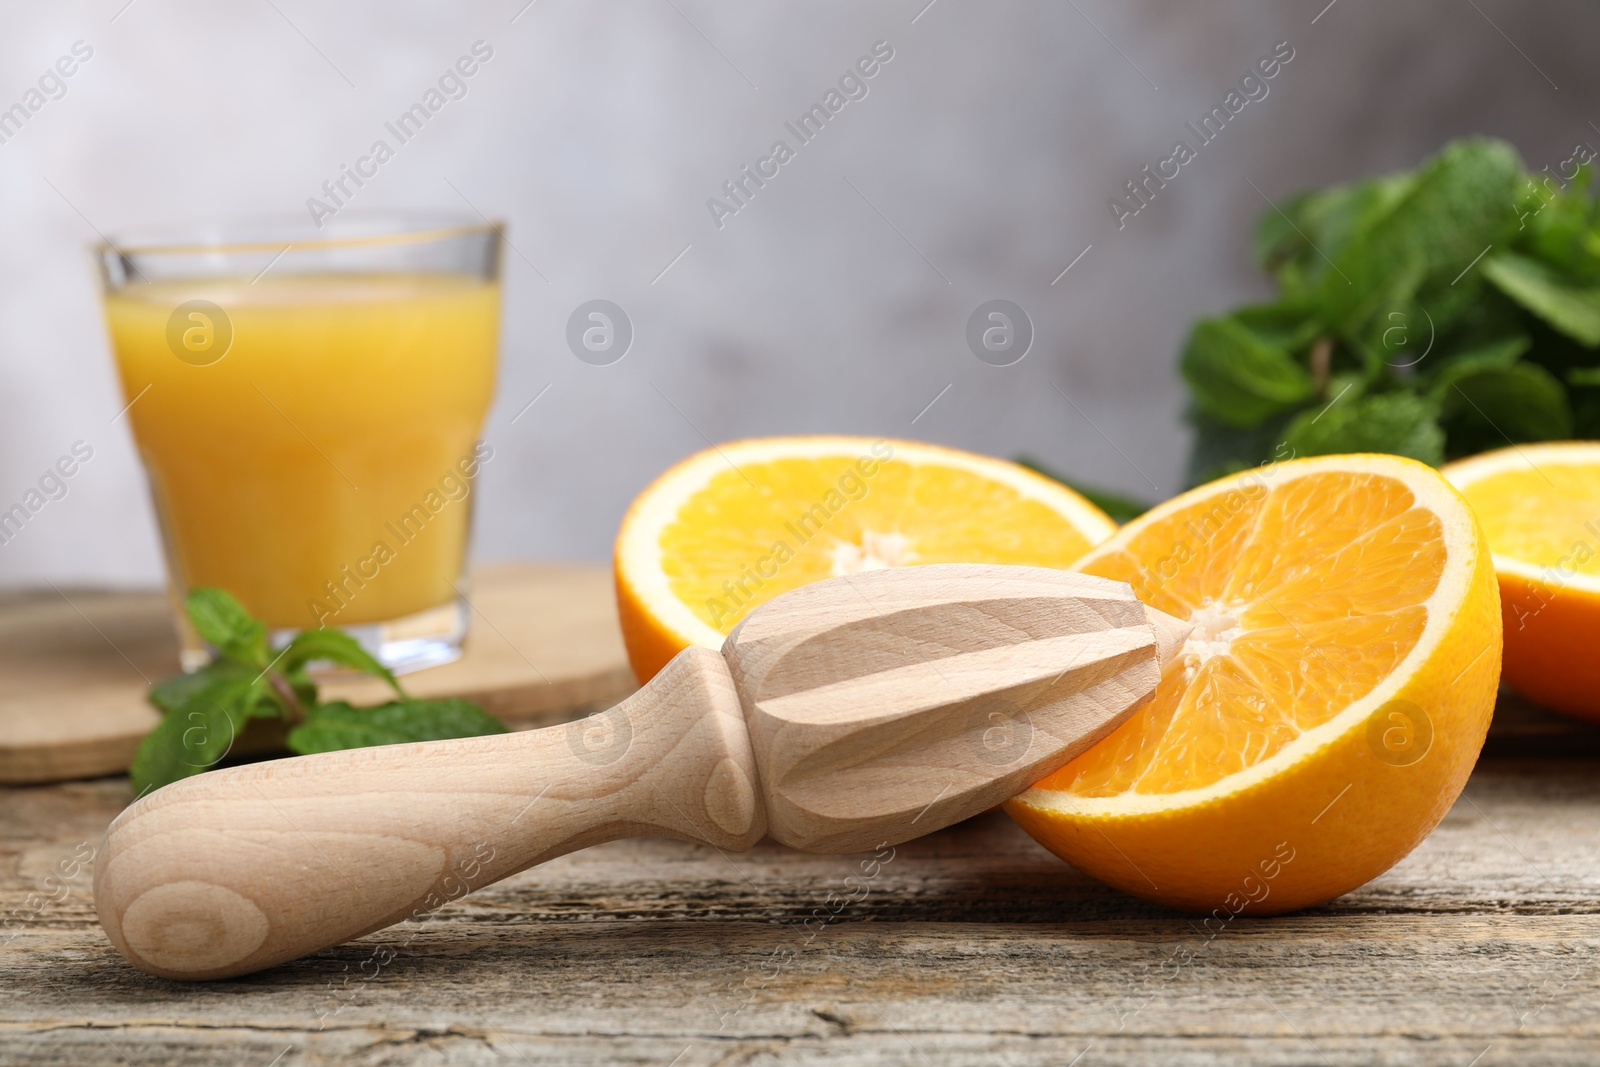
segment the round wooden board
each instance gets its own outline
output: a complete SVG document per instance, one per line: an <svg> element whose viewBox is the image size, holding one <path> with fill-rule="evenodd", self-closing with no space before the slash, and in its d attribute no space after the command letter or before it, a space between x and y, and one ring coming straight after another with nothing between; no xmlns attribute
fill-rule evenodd
<svg viewBox="0 0 1600 1067"><path fill-rule="evenodd" d="M126 770L141 738L157 723L159 714L144 699L150 684L178 670L176 641L167 596L162 592L53 589L11 595L0 601L0 784L24 784L116 774ZM464 655L456 662L405 676L406 690L419 697L469 697L515 728L548 725L621 699L636 687L619 635L610 570L595 565L504 563L475 567L470 585L473 614ZM376 680L356 679L325 682L322 695L358 703L383 701L389 690Z"/></svg>

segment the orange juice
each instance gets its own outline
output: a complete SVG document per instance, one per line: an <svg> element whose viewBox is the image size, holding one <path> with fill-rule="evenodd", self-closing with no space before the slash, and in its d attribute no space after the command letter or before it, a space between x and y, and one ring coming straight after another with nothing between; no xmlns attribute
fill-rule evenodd
<svg viewBox="0 0 1600 1067"><path fill-rule="evenodd" d="M151 484L175 577L182 587L221 586L274 629L344 626L399 619L454 602L468 535L471 479L492 451L475 444L494 386L499 304L499 284L472 276L436 274L299 275L274 278L269 274L255 281L219 279L133 284L105 296L109 328L133 429ZM182 346L214 343L227 341L220 357L193 358ZM196 317L181 306L198 299L222 310Z"/></svg>

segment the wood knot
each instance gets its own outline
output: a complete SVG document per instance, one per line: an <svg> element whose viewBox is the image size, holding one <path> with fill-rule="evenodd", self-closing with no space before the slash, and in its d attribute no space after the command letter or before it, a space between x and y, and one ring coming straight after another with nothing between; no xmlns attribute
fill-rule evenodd
<svg viewBox="0 0 1600 1067"><path fill-rule="evenodd" d="M270 925L265 914L250 899L222 886L200 881L180 881L157 886L141 894L126 908L121 920L122 936L130 951L154 969L181 977L189 977L237 963L259 948L266 939Z"/></svg>
<svg viewBox="0 0 1600 1067"><path fill-rule="evenodd" d="M708 777L703 794L704 810L719 829L735 837L741 837L751 830L757 813L754 787L746 773L733 759L725 757L717 764Z"/></svg>

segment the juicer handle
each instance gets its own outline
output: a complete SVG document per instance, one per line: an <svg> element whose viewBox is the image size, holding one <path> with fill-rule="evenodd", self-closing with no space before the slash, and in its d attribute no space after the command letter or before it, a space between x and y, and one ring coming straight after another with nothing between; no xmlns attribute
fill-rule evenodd
<svg viewBox="0 0 1600 1067"><path fill-rule="evenodd" d="M754 760L735 688L719 653L692 647L681 653L642 690L614 708L575 722L529 732L331 752L215 771L171 784L134 803L111 824L95 873L95 902L100 921L114 946L139 968L173 979L212 979L240 975L312 953L432 910L464 894L553 857L603 841L635 835L682 837L737 851L751 847L766 831Z"/></svg>

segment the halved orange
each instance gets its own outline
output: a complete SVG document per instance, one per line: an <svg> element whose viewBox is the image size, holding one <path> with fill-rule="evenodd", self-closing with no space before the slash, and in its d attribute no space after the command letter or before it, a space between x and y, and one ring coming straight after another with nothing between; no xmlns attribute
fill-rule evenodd
<svg viewBox="0 0 1600 1067"><path fill-rule="evenodd" d="M1450 464L1440 472L1460 490L1483 524L1498 575L1503 609L1505 682L1532 699L1561 711L1600 720L1600 535L1600 441L1518 445Z"/></svg>
<svg viewBox="0 0 1600 1067"><path fill-rule="evenodd" d="M1365 883L1404 856L1437 824L1459 793L1478 755L1492 712L1500 664L1500 614L1494 574L1481 530L1460 495L1431 467L1388 455L1341 455L1271 464L1194 489L1141 516L1077 563L1078 570L1130 582L1140 598L1196 627L1150 703L1105 739L1005 806L1040 843L1086 872L1136 896L1226 920L1246 909L1257 914L1283 912L1322 902Z"/></svg>
<svg viewBox="0 0 1600 1067"><path fill-rule="evenodd" d="M837 436L757 438L727 443L690 456L663 474L634 500L619 529L614 558L619 614L630 660L641 682L654 675L675 653L693 644L719 648L726 635L752 608L789 589L835 575L899 565L962 562L1066 567L1117 528L1111 519L1077 493L1046 477L1004 460L913 441Z"/></svg>

